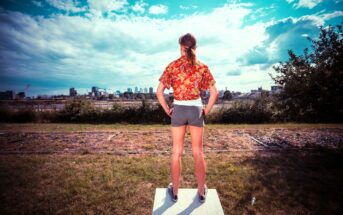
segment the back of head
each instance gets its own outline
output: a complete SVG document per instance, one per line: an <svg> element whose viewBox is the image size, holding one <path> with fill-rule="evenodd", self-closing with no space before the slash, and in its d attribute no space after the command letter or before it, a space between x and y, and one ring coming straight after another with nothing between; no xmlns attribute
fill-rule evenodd
<svg viewBox="0 0 343 215"><path fill-rule="evenodd" d="M191 60L193 65L195 64L195 56L196 40L194 36L192 34L188 33L179 38L179 44L185 46L186 48L187 57Z"/></svg>

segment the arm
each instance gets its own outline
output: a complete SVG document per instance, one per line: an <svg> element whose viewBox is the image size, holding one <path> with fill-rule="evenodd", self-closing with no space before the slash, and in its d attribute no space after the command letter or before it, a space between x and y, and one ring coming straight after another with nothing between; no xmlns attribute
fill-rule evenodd
<svg viewBox="0 0 343 215"><path fill-rule="evenodd" d="M207 115L208 115L208 114L211 110L216 101L218 96L218 92L216 87L214 86L216 85L212 85L210 88L210 97L207 105L205 109L204 110L204 114Z"/></svg>
<svg viewBox="0 0 343 215"><path fill-rule="evenodd" d="M171 116L171 114L173 110L174 109L170 109L165 99L164 94L165 87L162 82L160 82L157 89L156 94L158 100L162 107L166 113L167 115Z"/></svg>

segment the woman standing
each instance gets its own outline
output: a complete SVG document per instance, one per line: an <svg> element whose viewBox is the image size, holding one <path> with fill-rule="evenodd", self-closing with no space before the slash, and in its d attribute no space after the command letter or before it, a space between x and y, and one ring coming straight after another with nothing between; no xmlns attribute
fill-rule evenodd
<svg viewBox="0 0 343 215"><path fill-rule="evenodd" d="M169 64L159 79L159 83L156 94L159 102L165 111L171 118L171 128L173 145L172 149L171 164L171 182L168 187L169 192L173 201L176 202L178 198L179 180L181 173L181 158L185 134L187 125L188 125L191 136L192 150L195 163L195 173L198 185L198 191L199 201L202 203L206 200L207 188L205 181L206 165L204 158L203 147L204 117L210 112L217 98L218 93L215 85L215 81L207 65L196 59L196 39L192 34L188 33L180 37L179 41L181 56ZM164 92L165 88L169 89L172 86L174 99L173 108L169 107L164 98ZM200 95L201 91L210 89L210 99L205 109L203 106Z"/></svg>

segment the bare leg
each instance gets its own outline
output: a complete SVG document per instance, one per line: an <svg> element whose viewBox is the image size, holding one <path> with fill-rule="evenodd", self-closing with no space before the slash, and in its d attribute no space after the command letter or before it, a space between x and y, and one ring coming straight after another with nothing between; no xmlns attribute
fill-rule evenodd
<svg viewBox="0 0 343 215"><path fill-rule="evenodd" d="M204 188L206 177L205 172L206 174L206 165L204 157L203 148L203 127L191 126L189 126L190 130L192 145L192 147L193 155L195 163L195 173L198 184L198 189L200 194L203 195L204 193Z"/></svg>
<svg viewBox="0 0 343 215"><path fill-rule="evenodd" d="M181 174L181 157L183 149L183 145L186 128L186 124L185 126L173 127L171 128L172 132L173 147L172 147L171 168L171 176L173 187L173 191L176 196L178 194L179 182L179 181Z"/></svg>

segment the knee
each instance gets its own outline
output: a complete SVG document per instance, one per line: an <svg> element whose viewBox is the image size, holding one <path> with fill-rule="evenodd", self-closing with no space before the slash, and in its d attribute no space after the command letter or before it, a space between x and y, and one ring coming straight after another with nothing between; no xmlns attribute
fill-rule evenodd
<svg viewBox="0 0 343 215"><path fill-rule="evenodd" d="M204 154L203 151L199 150L195 150L194 152L193 150L193 155L194 159L203 159L204 158Z"/></svg>
<svg viewBox="0 0 343 215"><path fill-rule="evenodd" d="M181 158L182 154L182 151L178 150L176 150L172 152L172 157L173 159L177 159Z"/></svg>

